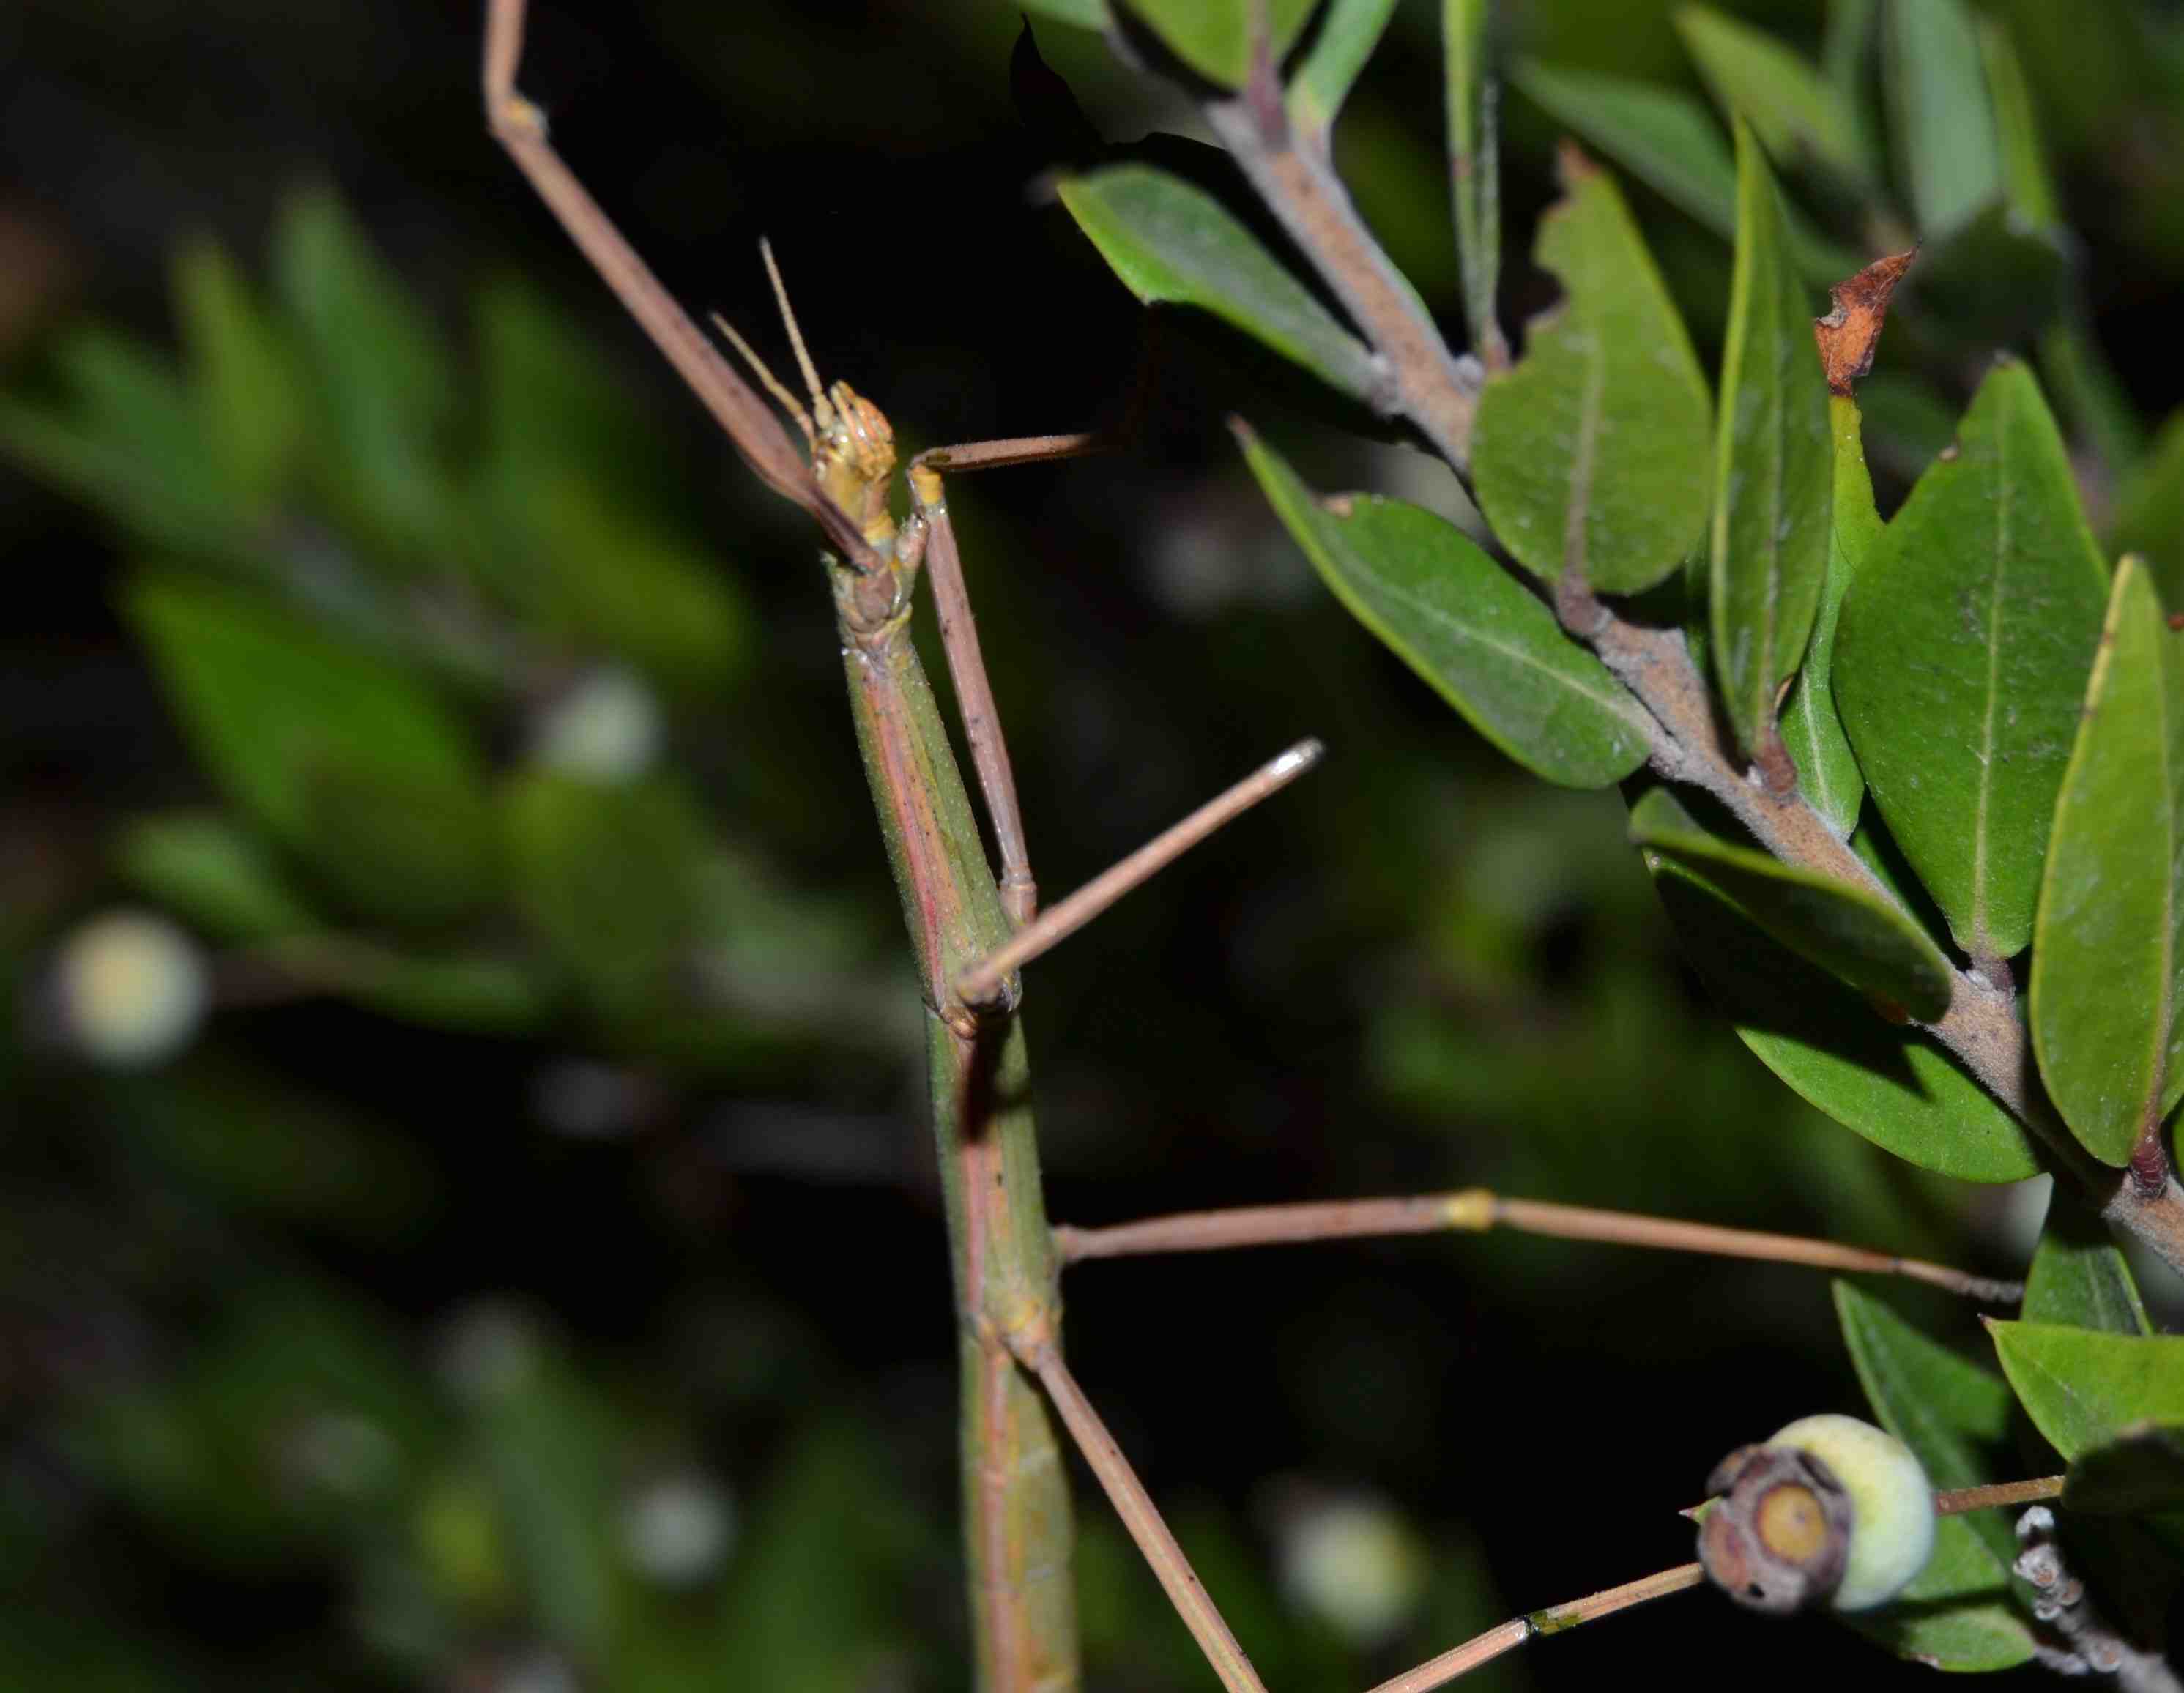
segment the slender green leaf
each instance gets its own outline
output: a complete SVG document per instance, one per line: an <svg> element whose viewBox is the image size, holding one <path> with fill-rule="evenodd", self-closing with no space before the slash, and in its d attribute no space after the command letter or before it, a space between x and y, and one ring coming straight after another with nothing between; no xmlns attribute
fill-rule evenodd
<svg viewBox="0 0 2184 1693"><path fill-rule="evenodd" d="M1849 102L1863 81L1878 8L1878 0L1828 0L1821 55L1823 73L1839 97Z"/></svg>
<svg viewBox="0 0 2184 1693"><path fill-rule="evenodd" d="M2014 47L2007 23L1993 17L1982 17L1977 25L1988 93L1994 120L2005 198L2014 210L2036 226L2049 226L2062 223L2061 204L2038 125L2032 96Z"/></svg>
<svg viewBox="0 0 2184 1693"><path fill-rule="evenodd" d="M1979 42L1970 10L1959 0L1887 0L1884 31L1885 66L1898 163L1922 236L1930 240L1949 235L2003 193L2003 175Z"/></svg>
<svg viewBox="0 0 2184 1693"><path fill-rule="evenodd" d="M1733 153L1723 132L1701 101L1680 90L1533 59L1519 61L1511 68L1510 80L1548 115L1612 158L1648 187L1726 241L1735 239L1737 220L1737 175ZM1802 219L1791 214L1791 236L1797 266L1808 281L1825 285L1857 270L1863 260L1858 254L1815 234Z"/></svg>
<svg viewBox="0 0 2184 1693"><path fill-rule="evenodd" d="M1635 843L1674 860L1735 903L1740 911L1773 938L1860 990L1880 996L1922 1021L1932 1021L1947 1009L1951 995L1953 970L1930 938L1895 906L1861 888L1797 867L1709 833L1696 821L1668 789L1656 787L1632 807L1629 833Z"/></svg>
<svg viewBox="0 0 2184 1693"><path fill-rule="evenodd" d="M2130 1334L2146 1334L2153 1332L2147 1312L2126 1259L2097 1216L2059 1184L2050 1198L2048 1211L2028 1275L2021 1314L2026 1320Z"/></svg>
<svg viewBox="0 0 2184 1693"><path fill-rule="evenodd" d="M1493 743L1539 776L1572 787L1604 786L1631 773L1647 756L1646 720L1642 710L1598 660L1565 637L1550 611L1445 519L1416 506L1363 494L1320 503L1277 454L1248 431L1239 431L1245 454L1271 503L1338 599Z"/></svg>
<svg viewBox="0 0 2184 1693"><path fill-rule="evenodd" d="M1861 415L1854 398L1830 396L1830 425L1835 453L1828 562L1821 596L1803 663L1780 721L1780 732L1798 772L1802 792L1831 827L1847 839L1857 826L1864 790L1864 781L1834 702L1832 672L1836 632L1843 595L1882 532L1863 445Z"/></svg>
<svg viewBox="0 0 2184 1693"><path fill-rule="evenodd" d="M1118 0L1123 8L1145 25L1192 71L1229 89L1242 86L1251 66L1250 26L1255 5L1263 5L1267 15L1273 59L1279 63L1314 9L1315 0Z"/></svg>
<svg viewBox="0 0 2184 1693"><path fill-rule="evenodd" d="M282 844L347 883L353 872L400 903L424 900L440 911L469 899L482 874L482 757L466 728L405 672L264 604L223 588L173 576L144 576L131 589L126 605L198 756L240 806ZM378 814L388 804L402 807L401 817Z"/></svg>
<svg viewBox="0 0 2184 1693"><path fill-rule="evenodd" d="M2003 1479L2011 1404L2003 1380L1914 1330L1881 1302L1838 1280L1833 1291L1845 1342L1869 1402L1881 1423L1913 1451L1936 1488L1954 1489ZM2009 1596L2009 1574L2015 1551L2008 1524L1993 1512L1942 1518L1930 1562L1896 1602L1852 1625L1896 1653L1955 1671L1995 1670L2022 1663L2032 1657L2033 1637Z"/></svg>
<svg viewBox="0 0 2184 1693"><path fill-rule="evenodd" d="M1921 1167L1970 1182L2012 1182L2037 1174L2042 1167L2025 1130L1922 1033L1884 1021L1863 997L1757 929L1728 898L1662 854L1648 853L1648 863L1680 943L1748 1048L1799 1095L1885 1150Z"/></svg>
<svg viewBox="0 0 2184 1693"><path fill-rule="evenodd" d="M1125 285L1145 304L1168 302L1197 306L1239 327L1352 398L1367 398L1377 383L1372 355L1219 203L1197 187L1163 171L1141 165L1121 165L1069 179L1059 189L1064 204Z"/></svg>
<svg viewBox="0 0 2184 1693"><path fill-rule="evenodd" d="M1987 1326L2003 1370L2035 1427L2068 1461L2109 1442L2138 1423L2184 1423L2184 1336L2115 1334L2044 1323L1987 1319Z"/></svg>
<svg viewBox="0 0 2184 1693"><path fill-rule="evenodd" d="M397 950L362 936L320 933L276 941L265 950L268 960L283 973L400 1022L480 1034L518 1034L535 1030L554 1007L553 987L541 965L479 953L421 953Z"/></svg>
<svg viewBox="0 0 2184 1693"><path fill-rule="evenodd" d="M1834 470L1826 384L1813 334L1810 304L1787 256L1787 237L1779 194L1751 131L1739 119L1736 128L1740 190L1739 227L1718 420L1710 575L1711 665L1734 732L1747 753L1758 757L1775 741L1775 704L1802 657L1819 608L1828 565Z"/></svg>
<svg viewBox="0 0 2184 1693"><path fill-rule="evenodd" d="M259 840L216 814L182 813L139 819L126 825L112 854L117 873L138 891L177 912L193 927L226 942L248 943L304 932L317 925L307 902L292 888Z"/></svg>
<svg viewBox="0 0 2184 1693"><path fill-rule="evenodd" d="M2150 451L2129 475L2119 493L2109 536L2111 547L2143 554L2167 610L2184 610L2184 409L2179 409L2163 424Z"/></svg>
<svg viewBox="0 0 2184 1693"><path fill-rule="evenodd" d="M197 405L209 441L236 487L254 502L265 503L281 490L305 433L304 398L293 363L278 328L233 260L219 244L207 241L183 248L176 262L173 288Z"/></svg>
<svg viewBox="0 0 2184 1693"><path fill-rule="evenodd" d="M1290 121L1300 130L1324 142L1347 96L1381 38L1396 7L1396 0L1331 0L1310 47L1290 81L1287 98Z"/></svg>
<svg viewBox="0 0 2184 1693"><path fill-rule="evenodd" d="M1058 20L1092 30L1104 30L1112 26L1113 16L1107 0L1023 0L1027 9Z"/></svg>
<svg viewBox="0 0 2184 1693"><path fill-rule="evenodd" d="M2028 943L2052 815L2098 635L2107 591L2105 567L2081 514L2064 447L2029 371L2010 360L1990 373L1962 422L1957 448L1927 470L1849 587L1838 624L1833 677L1838 708L1870 790L1901 849L1946 915L1959 944L1976 957L2009 957Z"/></svg>
<svg viewBox="0 0 2184 1693"><path fill-rule="evenodd" d="M1772 35L1708 7L1687 4L1678 10L1674 19L1687 48L1724 113L1743 116L1776 164L1786 170L1815 163L1847 179L1864 177L1865 164L1844 105L1816 67Z"/></svg>
<svg viewBox="0 0 2184 1693"><path fill-rule="evenodd" d="M2069 1467L2063 1499L2067 1509L2092 1514L2130 1515L2184 1511L2184 1425L2147 1423L2123 1430L2114 1441L2088 1448Z"/></svg>
<svg viewBox="0 0 2184 1693"><path fill-rule="evenodd" d="M1497 88L1490 67L1491 0L1444 0L1442 10L1448 156L1466 313L1474 345L1496 364L1506 354L1496 324L1496 302L1500 266L1500 186Z"/></svg>
<svg viewBox="0 0 2184 1693"><path fill-rule="evenodd" d="M1535 259L1559 278L1566 296L1557 309L1531 322L1523 360L1489 384L1478 409L1471 461L1480 505L1499 538L1527 567L1550 581L1570 569L1596 590L1636 593L1672 573L1689 553L1705 521L1708 409L1704 381L1691 343L1613 180L1572 151L1565 154L1566 196L1541 219Z"/></svg>
<svg viewBox="0 0 2184 1693"><path fill-rule="evenodd" d="M2036 1053L2049 1094L2078 1140L2104 1161L2120 1166L2184 1094L2184 643L2169 627L2142 562L2127 557L2118 569L2084 707L2054 812L2034 938L2029 1019Z"/></svg>

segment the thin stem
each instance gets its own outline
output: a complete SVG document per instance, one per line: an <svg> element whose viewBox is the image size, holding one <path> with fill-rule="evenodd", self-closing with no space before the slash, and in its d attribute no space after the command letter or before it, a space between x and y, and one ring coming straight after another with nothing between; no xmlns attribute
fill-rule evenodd
<svg viewBox="0 0 2184 1693"><path fill-rule="evenodd" d="M1457 1679L1533 1638L1552 1635L1700 1584L1705 1579L1702 1565L1692 1562L1574 1601L1514 1618L1374 1687L1370 1693L1424 1693Z"/></svg>
<svg viewBox="0 0 2184 1693"><path fill-rule="evenodd" d="M1057 1227L1056 1247L1065 1264L1085 1259L1444 1232L1481 1232L1498 1227L1535 1234L1800 1265L1857 1273L1902 1275L1984 1302L2012 1305L2023 1298L2022 1284L1971 1275L1952 1267L1830 1241L1585 1207L1501 1197L1480 1188L1451 1194L1233 1208L1150 1218L1103 1228Z"/></svg>
<svg viewBox="0 0 2184 1693"><path fill-rule="evenodd" d="M1189 849L1315 766L1324 750L1318 740L1307 739L1296 743L1045 912L1003 945L958 976L956 990L967 1005L989 1002L1013 972L1052 948Z"/></svg>
<svg viewBox="0 0 2184 1693"><path fill-rule="evenodd" d="M1934 1501L1936 1513L1949 1517L1988 1507L2012 1507L2061 1497L2066 1478L2061 1474L1937 1492Z"/></svg>
<svg viewBox="0 0 2184 1693"><path fill-rule="evenodd" d="M1051 1343L1038 1339L1022 1345L1017 1356L1036 1374L1136 1544L1228 1693L1266 1693L1262 1682L1204 1588L1140 1480Z"/></svg>

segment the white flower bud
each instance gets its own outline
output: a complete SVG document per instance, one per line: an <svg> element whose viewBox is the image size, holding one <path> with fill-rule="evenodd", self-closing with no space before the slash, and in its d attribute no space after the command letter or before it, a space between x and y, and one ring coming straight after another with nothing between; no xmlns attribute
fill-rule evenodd
<svg viewBox="0 0 2184 1693"><path fill-rule="evenodd" d="M61 945L53 964L58 1006L67 1033L85 1054L98 1063L125 1067L148 1066L170 1057L187 1044L203 1018L210 998L206 971L196 945L179 927L158 914L120 909L103 914L81 925Z"/></svg>

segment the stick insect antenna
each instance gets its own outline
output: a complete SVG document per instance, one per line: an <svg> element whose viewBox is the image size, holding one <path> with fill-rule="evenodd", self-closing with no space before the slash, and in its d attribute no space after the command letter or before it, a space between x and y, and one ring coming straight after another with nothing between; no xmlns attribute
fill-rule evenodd
<svg viewBox="0 0 2184 1693"><path fill-rule="evenodd" d="M823 390L814 364L808 353L769 241L762 237L759 246L789 339L816 411L826 404Z"/></svg>
<svg viewBox="0 0 2184 1693"><path fill-rule="evenodd" d="M809 445L816 440L811 419L794 393L777 379L757 354L724 317L716 311L710 315L714 327L743 358L769 393L797 424Z"/></svg>

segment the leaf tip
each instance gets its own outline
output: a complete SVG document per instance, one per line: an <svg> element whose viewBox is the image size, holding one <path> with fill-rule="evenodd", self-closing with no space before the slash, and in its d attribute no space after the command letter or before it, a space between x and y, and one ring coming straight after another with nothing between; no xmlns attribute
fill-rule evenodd
<svg viewBox="0 0 2184 1693"><path fill-rule="evenodd" d="M1833 308L1828 315L1814 320L1814 331L1830 393L1847 398L1852 393L1854 382L1870 370L1891 296L1921 249L1914 248L1879 259L1830 289Z"/></svg>

